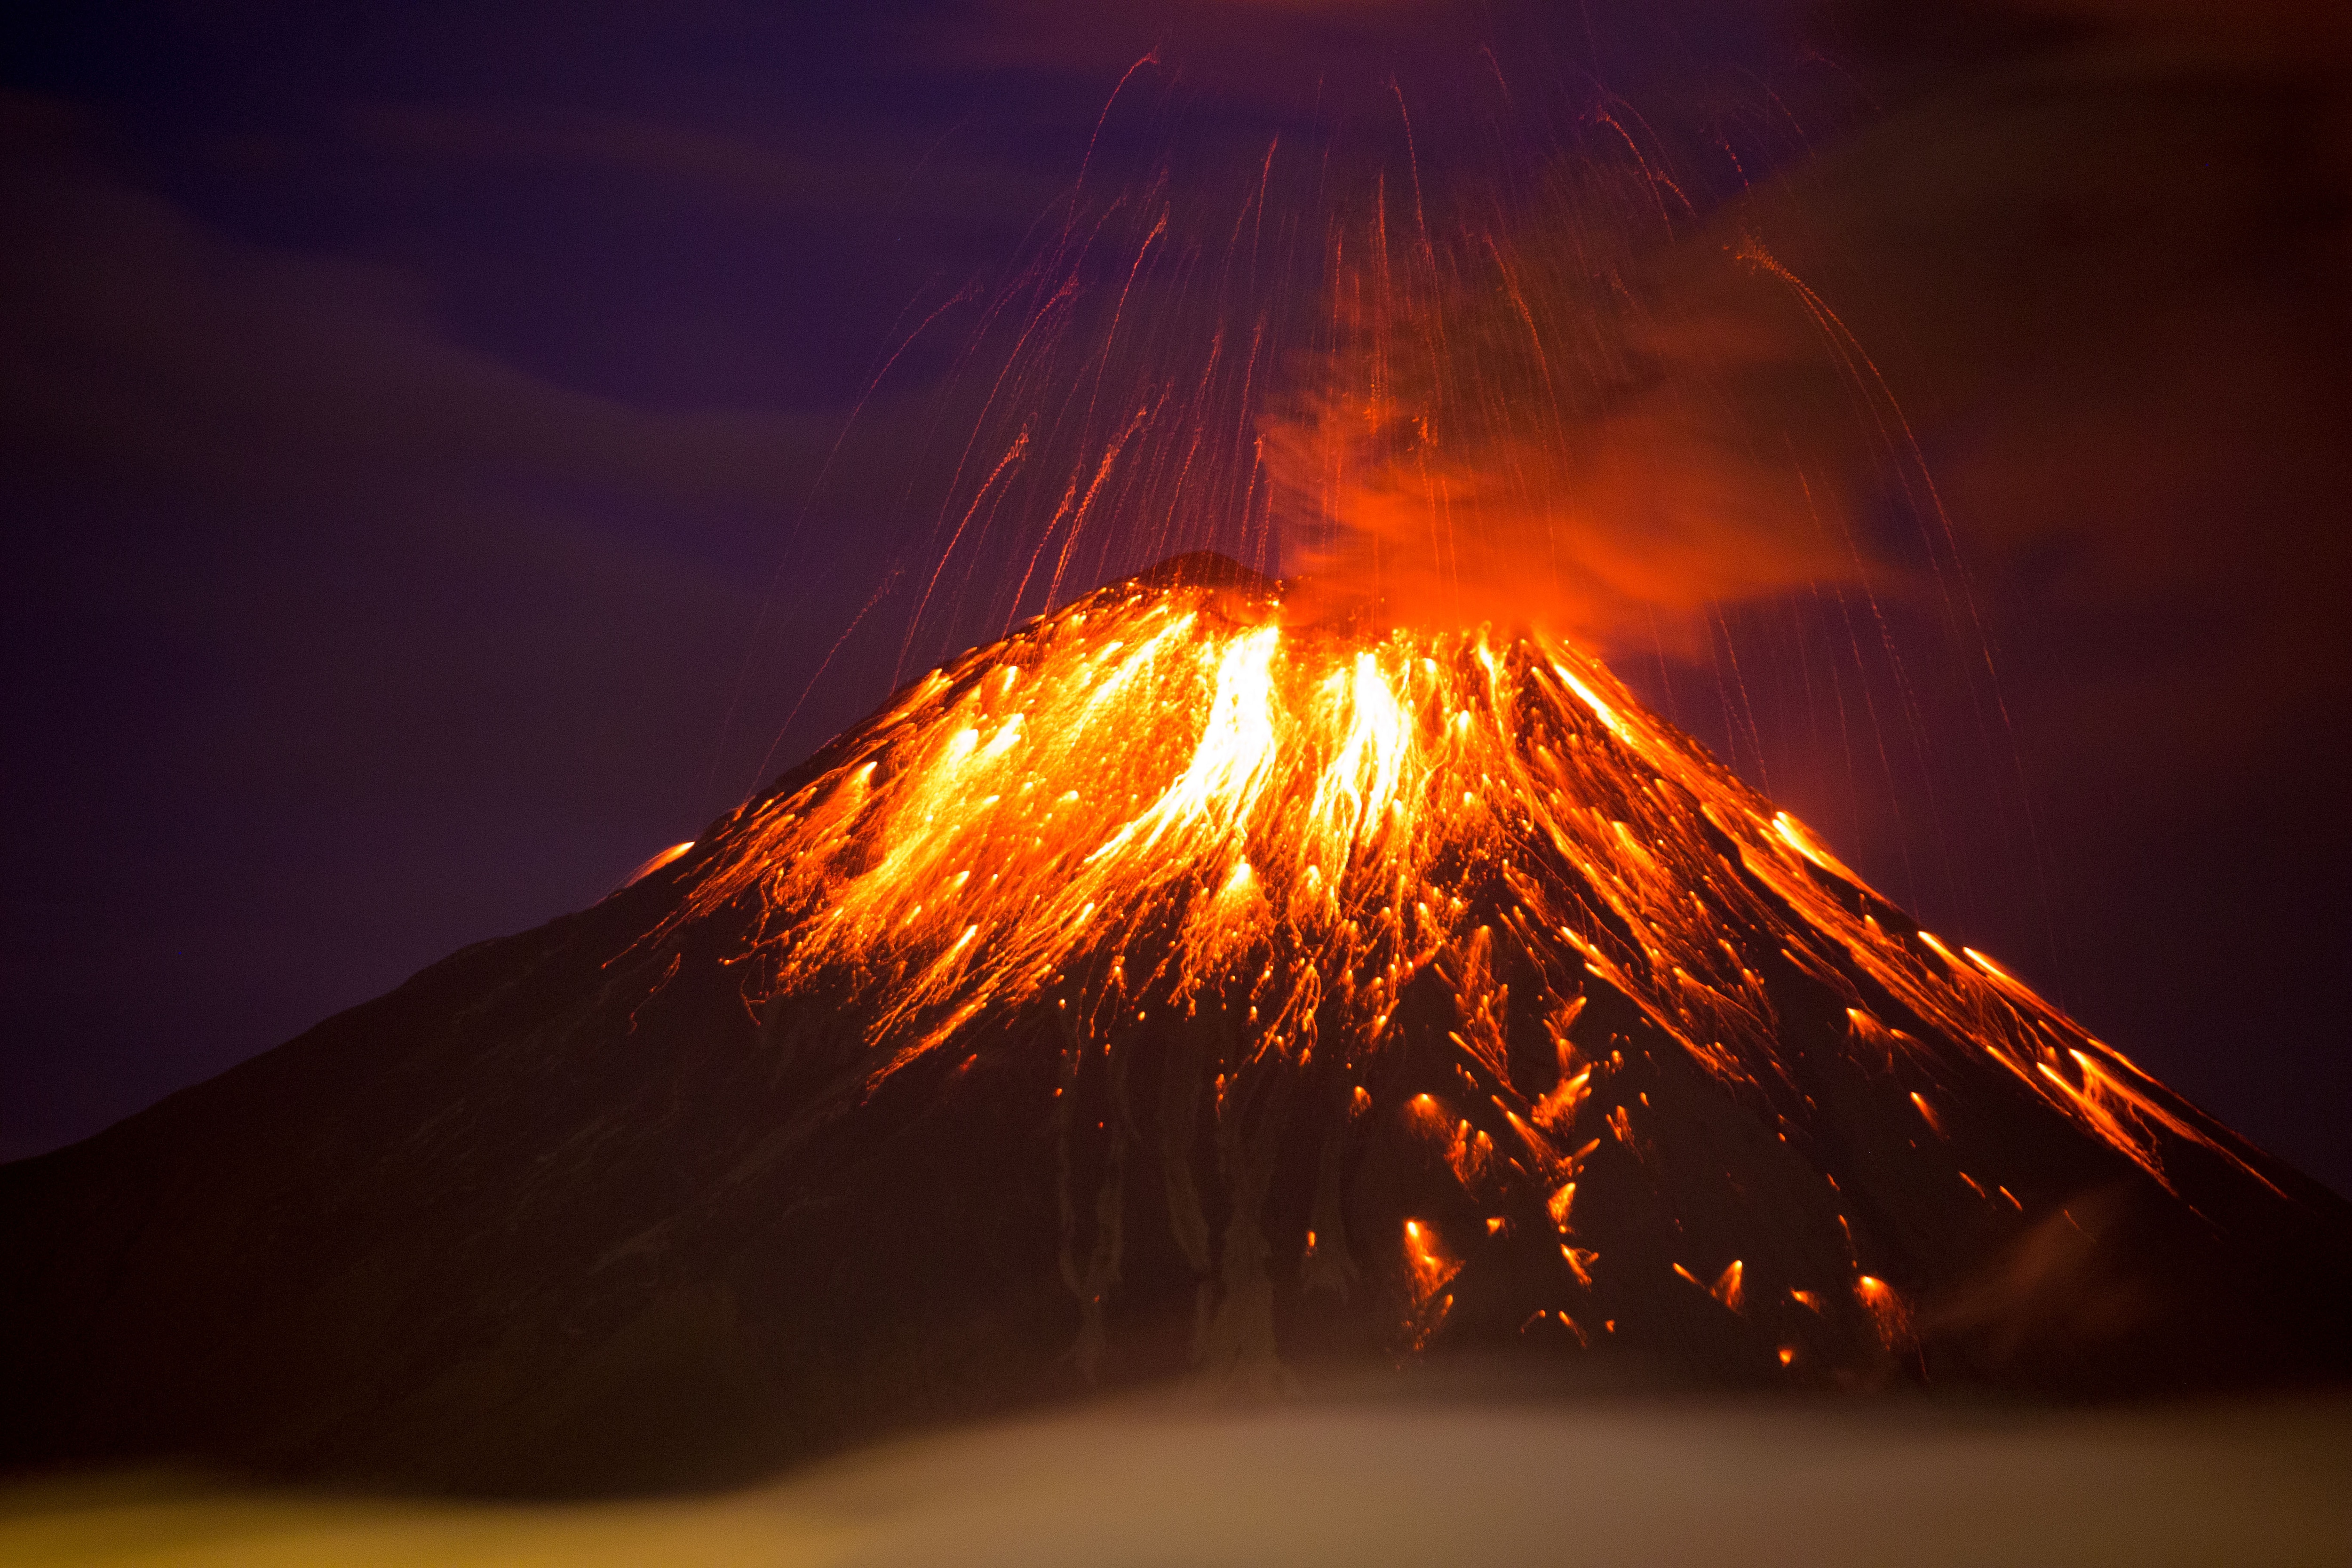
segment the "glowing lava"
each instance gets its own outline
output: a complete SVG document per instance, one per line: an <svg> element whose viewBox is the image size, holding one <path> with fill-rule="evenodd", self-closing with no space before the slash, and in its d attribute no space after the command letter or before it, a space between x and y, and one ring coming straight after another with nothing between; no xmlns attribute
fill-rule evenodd
<svg viewBox="0 0 2352 1568"><path fill-rule="evenodd" d="M2352 1211L2151 1080L1990 962L1925 933L1574 647L1538 636L1389 630L1318 619L1232 563L1192 556L1097 593L921 679L747 805L585 911L454 955L396 991L77 1149L0 1169L0 1226L26 1288L0 1295L14 1417L51 1446L339 1456L348 1474L521 1488L627 1458L644 1487L757 1473L666 1468L707 1450L757 1468L928 1420L1173 1379L1244 1394L1364 1376L1426 1353L1531 1370L1581 1361L1629 1386L1868 1389L1907 1379L2065 1395L2147 1395L2352 1375L2340 1321L2352 1282Z"/></svg>
<svg viewBox="0 0 2352 1568"><path fill-rule="evenodd" d="M1497 1121L1439 1131L1465 1188L1488 1173L1498 1141L1565 1232L1578 1159L1566 1134L1607 1060L1579 1049L1573 1032L1592 987L1617 994L1727 1087L1783 1078L1774 976L1797 972L1843 999L1853 1047L1934 1079L1939 1053L1958 1049L1996 1066L2161 1182L2160 1131L2245 1161L2205 1119L1987 959L1958 956L1872 893L1803 828L1656 719L1593 658L1540 634L1384 632L1286 624L1279 588L1201 583L1178 573L1108 588L928 677L835 746L814 780L747 808L679 913L681 922L748 902L756 910L745 993L754 1004L843 974L871 1027L876 1079L969 1038L985 1016L1048 1001L1106 1051L1155 1007L1193 1011L1210 997L1246 1020L1250 1059L1338 1050L1359 1067L1377 1057L1405 986L1433 966L1456 995L1464 1026L1453 1035ZM1556 1047L1549 1081L1529 1082L1507 1047L1511 1019L1530 1016ZM1538 983L1515 994L1493 979L1503 946ZM1638 1141L1641 1109L1618 1105L1607 1123L1622 1142ZM1915 1114L1941 1137L1939 1112L1912 1089Z"/></svg>

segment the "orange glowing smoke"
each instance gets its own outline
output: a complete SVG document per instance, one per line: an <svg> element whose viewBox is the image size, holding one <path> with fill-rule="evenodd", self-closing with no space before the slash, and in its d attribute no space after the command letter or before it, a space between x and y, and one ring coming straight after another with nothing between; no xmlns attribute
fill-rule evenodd
<svg viewBox="0 0 2352 1568"><path fill-rule="evenodd" d="M1876 372L1826 303L1749 235L1716 234L1702 245L1679 244L1697 213L1679 199L1662 205L1653 166L1601 154L1549 169L1543 193L1499 219L1488 192L1444 219L1376 197L1328 233L1326 352L1259 422L1287 564L1334 601L1374 602L1416 625L1543 624L1593 647L1699 654L1722 607L1839 584L1896 583L1902 574L1853 526L1851 489L1915 479L1918 459Z"/></svg>

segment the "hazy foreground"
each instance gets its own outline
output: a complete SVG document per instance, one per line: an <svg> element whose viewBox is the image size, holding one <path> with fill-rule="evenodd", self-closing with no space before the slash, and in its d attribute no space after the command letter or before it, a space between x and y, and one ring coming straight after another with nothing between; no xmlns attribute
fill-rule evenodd
<svg viewBox="0 0 2352 1568"><path fill-rule="evenodd" d="M835 1462L753 1492L682 1502L509 1507L226 1493L139 1479L18 1489L0 1498L0 1562L38 1563L709 1563L842 1564L1513 1563L2327 1563L2352 1562L2352 1401L2117 1414L2048 1415L1615 1404L1554 1406L1325 1405L1217 1415L1133 1406L912 1441Z"/></svg>

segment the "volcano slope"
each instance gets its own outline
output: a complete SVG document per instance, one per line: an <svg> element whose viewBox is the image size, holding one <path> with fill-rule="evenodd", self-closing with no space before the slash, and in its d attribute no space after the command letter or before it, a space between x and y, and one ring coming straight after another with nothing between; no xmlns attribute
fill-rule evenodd
<svg viewBox="0 0 2352 1568"><path fill-rule="evenodd" d="M1547 639L1286 625L1280 587L1216 557L1187 557L1100 591L919 680L667 864L586 911L452 955L392 993L76 1147L0 1169L7 1456L14 1462L176 1454L274 1473L488 1491L570 1492L717 1484L887 1430L1158 1381L1272 1393L1449 1353L1621 1386L1991 1387L2059 1397L2133 1395L2342 1379L2341 1302L2352 1271L2347 1205L2220 1127L1984 959L1922 931L1575 648Z"/></svg>

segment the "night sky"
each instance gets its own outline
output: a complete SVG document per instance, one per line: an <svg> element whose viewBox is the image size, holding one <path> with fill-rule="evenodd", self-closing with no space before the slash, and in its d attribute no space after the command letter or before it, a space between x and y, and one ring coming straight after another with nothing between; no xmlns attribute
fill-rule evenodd
<svg viewBox="0 0 2352 1568"><path fill-rule="evenodd" d="M1737 476L1804 459L1844 496L1854 568L1727 583L1676 634L1610 649L1621 673L1943 936L1995 953L2142 1064L2338 1191L2352 1191L2347 590L2352 590L2352 28L2331 5L2028 0L2015 5L1609 4L1529 13L1495 5L82 5L7 23L0 120L9 221L0 249L0 516L5 516L0 1154L71 1142L384 990L451 950L583 907L870 709L900 678L1045 605L1015 592L1029 527L1087 454L1041 442L1014 500L949 549L991 377L1066 395L1091 366L1083 310L1050 355L1008 343L1058 241L1083 220L1110 262L1234 228L1254 190L1292 247L1281 285L1235 284L1277 338L1313 319L1315 237L1410 144L1433 211L1461 212L1538 166L1671 162L1680 206L1624 243L1631 286L1706 331L1653 344L1643 397L1728 408ZM1753 236L1832 310L1888 401L1864 406L1751 332L1707 269ZM1202 285L1154 269L1111 381L1125 391L1199 349ZM1223 532L1186 518L1108 533L1075 558L1070 592ZM1528 258L1582 238L1522 215L1507 241ZM1081 301L1115 299L1118 266L1073 269ZM1759 504L1749 542L1797 525Z"/></svg>

